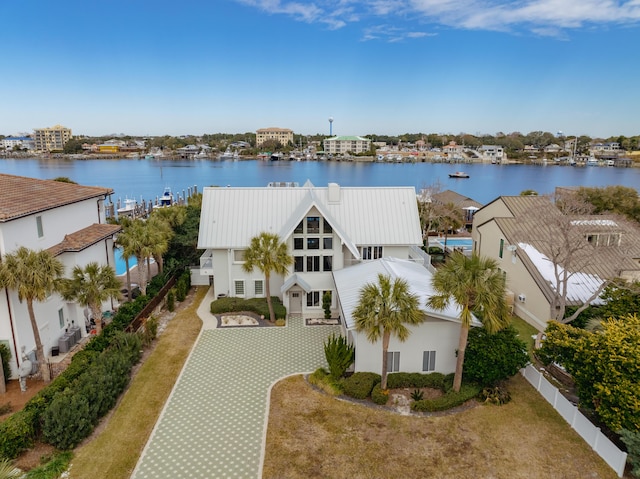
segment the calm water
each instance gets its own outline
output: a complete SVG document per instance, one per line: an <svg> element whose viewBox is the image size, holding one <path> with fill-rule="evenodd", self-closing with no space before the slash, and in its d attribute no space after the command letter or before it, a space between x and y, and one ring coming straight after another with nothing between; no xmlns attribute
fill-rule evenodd
<svg viewBox="0 0 640 479"><path fill-rule="evenodd" d="M293 162L272 162L256 160L238 161L185 160L171 161L147 160L88 160L0 159L0 173L47 179L63 176L81 184L114 188L113 200L128 198L152 200L161 195L165 187L171 187L174 193L181 193L196 184L200 192L204 186L265 186L272 181L293 181L302 185L307 179L317 186L324 186L329 182L336 182L344 186L413 186L417 189L439 182L443 189L450 189L485 204L501 195L518 195L522 190L533 189L541 194L553 192L555 186L595 186L622 185L640 189L640 168L587 167L473 164L456 165L424 163ZM463 170L470 175L470 179L450 179L448 175L458 170Z"/></svg>

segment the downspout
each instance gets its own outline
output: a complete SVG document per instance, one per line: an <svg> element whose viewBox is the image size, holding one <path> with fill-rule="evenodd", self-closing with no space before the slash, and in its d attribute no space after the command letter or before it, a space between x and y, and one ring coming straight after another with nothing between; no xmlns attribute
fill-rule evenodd
<svg viewBox="0 0 640 479"><path fill-rule="evenodd" d="M5 292L8 310L10 327L11 327L11 332L14 348L16 359L17 366L20 367L20 351L18 350L13 321L13 319L10 300L7 288L4 288Z"/></svg>

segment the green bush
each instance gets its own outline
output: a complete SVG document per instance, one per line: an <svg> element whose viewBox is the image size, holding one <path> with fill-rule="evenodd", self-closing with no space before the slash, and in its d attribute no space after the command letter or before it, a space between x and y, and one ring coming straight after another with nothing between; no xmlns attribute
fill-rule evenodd
<svg viewBox="0 0 640 479"><path fill-rule="evenodd" d="M631 472L634 477L640 478L640 431L631 431L624 429L620 431L621 438L627 447L628 459L632 466L632 470Z"/></svg>
<svg viewBox="0 0 640 479"><path fill-rule="evenodd" d="M328 394L335 396L339 395L343 393L343 388L340 382L332 379L328 372L324 368L320 368L310 374L308 378L308 382L313 385L322 390Z"/></svg>
<svg viewBox="0 0 640 479"><path fill-rule="evenodd" d="M326 319L330 319L331 317L331 302L332 300L331 293L327 291L323 294L322 301L324 313L324 318Z"/></svg>
<svg viewBox="0 0 640 479"><path fill-rule="evenodd" d="M43 431L44 437L49 443L60 449L65 450L71 449L92 432L93 428L89 402L86 396L70 389L68 389L57 395L45 412L44 417Z"/></svg>
<svg viewBox="0 0 640 479"><path fill-rule="evenodd" d="M470 328L468 342L465 354L464 373L466 379L484 386L493 386L499 382L511 377L528 364L529 360L526 344L519 339L517 331L511 326L492 334L488 333L485 328Z"/></svg>
<svg viewBox="0 0 640 479"><path fill-rule="evenodd" d="M355 350L354 346L349 344L347 340L344 336L332 334L332 335L328 337L324 345L324 349L325 357L329 366L330 375L335 380L343 376L348 368L355 361Z"/></svg>
<svg viewBox="0 0 640 479"><path fill-rule="evenodd" d="M498 405L502 405L510 402L511 398L510 394L505 388L498 386L488 387L484 388L480 394L480 399L487 403Z"/></svg>
<svg viewBox="0 0 640 479"><path fill-rule="evenodd" d="M36 434L36 430L34 426L34 412L23 410L12 415L0 424L0 456L9 459L14 459L22 452L32 447Z"/></svg>
<svg viewBox="0 0 640 479"><path fill-rule="evenodd" d="M210 310L211 314L221 314L231 312L242 312L244 311L253 312L266 318L269 318L269 312L266 298L254 298L246 300L242 298L232 297L224 297L216 300L211 303ZM286 319L286 309L282 304L278 297L272 296L272 302L276 319Z"/></svg>
<svg viewBox="0 0 640 479"><path fill-rule="evenodd" d="M168 311L172 312L175 310L175 306L176 296L173 288L167 294L167 307Z"/></svg>
<svg viewBox="0 0 640 479"><path fill-rule="evenodd" d="M190 283L191 281L190 272L187 270L181 274L176 283L176 299L180 302L184 301L187 295L191 285Z"/></svg>
<svg viewBox="0 0 640 479"><path fill-rule="evenodd" d="M404 388L423 388L444 389L444 374L436 372L427 374L419 373L409 373L402 372L398 373L390 373L387 377L387 386L389 389Z"/></svg>
<svg viewBox="0 0 640 479"><path fill-rule="evenodd" d="M374 403L380 405L385 405L388 401L389 397L388 390L384 392L381 388L381 383L376 383L371 392L371 398Z"/></svg>
<svg viewBox="0 0 640 479"><path fill-rule="evenodd" d="M381 376L378 374L370 372L357 372L342 381L345 394L356 399L364 399L370 396L372 390L374 385L381 382Z"/></svg>
<svg viewBox="0 0 640 479"><path fill-rule="evenodd" d="M11 376L11 369L10 365L11 355L10 349L4 344L0 344L0 360L2 369L4 373L4 377L5 383L8 381Z"/></svg>
<svg viewBox="0 0 640 479"><path fill-rule="evenodd" d="M150 316L144 323L143 342L145 345L149 345L157 336L159 322L158 318L154 316Z"/></svg>
<svg viewBox="0 0 640 479"><path fill-rule="evenodd" d="M433 412L447 410L456 407L477 396L480 391L478 386L470 384L463 384L459 392L451 390L441 397L433 399L424 399L420 401L416 401L411 404L411 410L425 412L423 411Z"/></svg>
<svg viewBox="0 0 640 479"><path fill-rule="evenodd" d="M424 396L424 395L423 391L419 389L415 389L411 394L410 396L413 401L419 401L423 400Z"/></svg>
<svg viewBox="0 0 640 479"><path fill-rule="evenodd" d="M57 479L61 474L67 470L71 461L73 454L69 451L65 451L54 454L52 457L48 458L44 464L27 472L23 479Z"/></svg>

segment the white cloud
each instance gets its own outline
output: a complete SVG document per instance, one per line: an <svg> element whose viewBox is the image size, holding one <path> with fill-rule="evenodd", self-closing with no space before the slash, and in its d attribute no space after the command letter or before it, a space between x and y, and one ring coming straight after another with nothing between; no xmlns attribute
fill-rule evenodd
<svg viewBox="0 0 640 479"><path fill-rule="evenodd" d="M569 31L584 27L636 24L640 22L640 0L441 0L318 0L307 2L280 0L236 0L271 14L282 14L307 23L322 23L333 29L342 28L349 24L362 23L366 25L363 36L363 40L382 39L389 41L399 41L408 38L420 38L431 35L414 29L416 24L432 26L443 25L455 28L477 30L508 31L528 31L536 35L562 37ZM384 31L385 25L371 26L380 20L394 25L392 34Z"/></svg>

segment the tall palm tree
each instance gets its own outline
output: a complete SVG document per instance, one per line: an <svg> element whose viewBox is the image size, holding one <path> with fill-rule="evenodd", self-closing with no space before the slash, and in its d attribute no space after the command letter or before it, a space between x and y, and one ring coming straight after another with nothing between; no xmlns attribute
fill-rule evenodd
<svg viewBox="0 0 640 479"><path fill-rule="evenodd" d="M496 261L489 258L482 258L474 253L470 258L459 252L454 252L449 258L443 267L439 268L433 277L432 284L436 294L430 297L427 303L429 307L439 310L443 310L447 308L451 300L457 303L461 308L460 316L461 324L453 389L458 392L461 388L464 359L468 335L472 320L472 313L476 313L489 333L493 333L509 325L509 317L507 305L505 298L505 281Z"/></svg>
<svg viewBox="0 0 640 479"><path fill-rule="evenodd" d="M357 331L364 332L371 343L375 343L382 337L382 375L381 388L386 391L387 385L387 355L390 338L393 333L402 343L409 337L410 333L407 325L418 325L424 321L424 313L420 310L418 297L410 292L408 283L403 278L396 278L392 281L389 275L378 274L378 283L366 283L360 291L359 303L353 313Z"/></svg>
<svg viewBox="0 0 640 479"><path fill-rule="evenodd" d="M102 303L109 299L118 299L120 296L120 284L116 277L115 272L112 267L105 265L100 265L96 262L90 262L83 268L77 265L73 269L71 278L61 280L60 285L60 292L64 299L68 301L76 301L81 305L89 308L95 321L97 333L100 333L102 325Z"/></svg>
<svg viewBox="0 0 640 479"><path fill-rule="evenodd" d="M152 245L152 255L158 266L158 272L162 274L163 268L163 257L169 248L169 243L174 234L174 233L171 223L171 218L160 214L156 215L154 212L147 221L147 233L152 236L151 241ZM158 213L161 211L168 211L173 208L164 208L156 211Z"/></svg>
<svg viewBox="0 0 640 479"><path fill-rule="evenodd" d="M121 255L125 262L126 270L126 281L129 301L133 300L132 299L131 275L130 271L129 262L131 258L135 257L135 254L132 248L132 235L129 229L132 221L128 220L120 223L123 227L123 229L116 238L115 245L121 248Z"/></svg>
<svg viewBox="0 0 640 479"><path fill-rule="evenodd" d="M250 245L245 251L243 269L247 272L252 272L256 267L265 275L265 289L270 318L271 322L275 320L275 315L271 299L270 286L270 279L271 273L283 275L287 273L289 265L293 264L293 257L289 255L287 245L281 241L279 235L266 232L262 232L257 236L251 238Z"/></svg>
<svg viewBox="0 0 640 479"><path fill-rule="evenodd" d="M143 220L137 219L127 224L119 234L116 243L123 248L123 258L129 258L135 255L137 262L137 269L139 278L141 294L145 295L148 278L148 268L147 259L153 256L154 249L156 245L157 238L152 234L152 227ZM128 289L131 291L130 277L127 276Z"/></svg>
<svg viewBox="0 0 640 479"><path fill-rule="evenodd" d="M41 374L44 381L49 382L51 378L49 369L45 361L44 351L33 307L33 301L43 302L53 292L57 290L57 283L64 273L64 267L61 261L54 257L46 250L33 251L23 246L12 253L7 253L0 263L0 287L17 290L19 299L25 300L34 337Z"/></svg>

